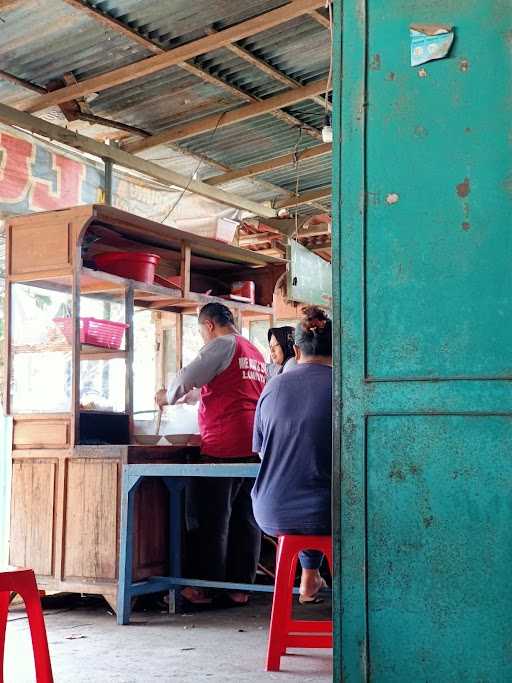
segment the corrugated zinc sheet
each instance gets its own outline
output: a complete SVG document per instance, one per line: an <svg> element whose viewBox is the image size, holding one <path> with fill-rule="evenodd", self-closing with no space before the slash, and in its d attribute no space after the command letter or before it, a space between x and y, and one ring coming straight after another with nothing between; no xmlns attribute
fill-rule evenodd
<svg viewBox="0 0 512 683"><path fill-rule="evenodd" d="M79 80L143 59L153 54L133 40L106 26L86 12L70 6L62 0L25 0L1 12L2 42L0 46L0 68L42 87L70 72ZM94 114L154 133L193 119L245 106L246 100L175 66L152 75L101 92L87 104ZM317 144L310 135L270 115L250 120L145 152L145 156L187 175L195 172L199 178L209 177L228 169L241 167ZM89 0L88 4L118 20L164 48L168 49L205 35L209 26L219 30L285 4L282 0L205 1L175 0L171 3L158 0ZM305 14L274 29L249 37L240 44L264 61L303 84L327 76L329 51L326 29ZM289 87L226 49L222 48L197 57L194 62L208 73L257 98L269 97ZM270 174L237 182L240 192L252 198L269 200L295 188L293 167ZM300 121L320 129L324 120L324 110L310 99L296 104L286 110ZM305 169L301 187L305 190L326 185L330 158L324 157ZM34 92L0 79L0 101L13 104L34 96ZM58 108L42 115L60 123L66 123ZM97 125L78 124L86 135L98 133ZM283 191L274 186L282 183Z"/></svg>
<svg viewBox="0 0 512 683"><path fill-rule="evenodd" d="M151 38L168 49L204 36L205 26L214 25L219 29L236 24L265 12L287 4L284 0L170 0L100 0L89 0L88 4L110 14L143 35Z"/></svg>
<svg viewBox="0 0 512 683"><path fill-rule="evenodd" d="M1 13L0 65L3 70L43 86L53 79L62 78L63 74L71 72L80 80L144 58L150 53L133 41L99 23L83 12L78 11L60 0L29 0L14 5ZM0 89L0 97L4 96Z"/></svg>

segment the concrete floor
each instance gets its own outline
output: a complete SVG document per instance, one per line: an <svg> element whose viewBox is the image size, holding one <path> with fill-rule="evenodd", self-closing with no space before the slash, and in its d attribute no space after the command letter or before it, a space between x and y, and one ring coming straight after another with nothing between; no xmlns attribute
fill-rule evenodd
<svg viewBox="0 0 512 683"><path fill-rule="evenodd" d="M134 683L156 681L225 683L231 681L241 683L272 681L311 683L330 683L332 678L332 654L330 650L300 651L283 659L281 673L267 673L263 670L270 610L270 596L255 595L249 607L212 610L190 614L168 615L153 605L135 612L130 626L117 626L107 604L97 598L80 598L76 596L59 596L45 599L45 617L51 653L55 683L97 682L102 683ZM35 680L28 626L23 607L14 605L10 611L5 654L5 683L31 683ZM330 606L326 604L302 608L301 615L306 610L307 618L328 618Z"/></svg>

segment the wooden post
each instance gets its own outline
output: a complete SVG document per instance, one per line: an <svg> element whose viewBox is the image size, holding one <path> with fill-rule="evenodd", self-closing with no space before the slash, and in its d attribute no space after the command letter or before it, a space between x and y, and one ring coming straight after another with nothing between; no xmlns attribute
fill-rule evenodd
<svg viewBox="0 0 512 683"><path fill-rule="evenodd" d="M72 364L71 368L72 376L71 399L71 409L72 419L71 424L72 446L78 444L80 440L80 370L81 364L80 317L80 274L81 260L80 247L77 247L75 257L73 261L72 286L72 327L73 331L72 344Z"/></svg>
<svg viewBox="0 0 512 683"><path fill-rule="evenodd" d="M108 205L112 205L112 199L113 177L113 163L111 159L103 159L104 165L104 203Z"/></svg>
<svg viewBox="0 0 512 683"><path fill-rule="evenodd" d="M180 312L177 316L176 325L176 367L178 371L183 368L183 316Z"/></svg>
<svg viewBox="0 0 512 683"><path fill-rule="evenodd" d="M190 292L190 280L191 258L191 248L189 244L185 242L182 243L181 252L180 271L182 290L183 294L183 298L186 298Z"/></svg>
<svg viewBox="0 0 512 683"><path fill-rule="evenodd" d="M129 285L125 291L125 320L128 327L125 334L126 359L125 392L125 410L129 416L129 434L131 443L133 432L133 371L134 349L134 297L133 286Z"/></svg>
<svg viewBox="0 0 512 683"><path fill-rule="evenodd" d="M12 370L11 351L11 326L12 304L11 300L12 292L12 286L9 279L9 275L7 272L5 284L4 315L4 341L3 345L4 353L4 367L3 388L4 394L3 399L4 415L11 415L11 374ZM8 251L6 251L6 260L8 263Z"/></svg>

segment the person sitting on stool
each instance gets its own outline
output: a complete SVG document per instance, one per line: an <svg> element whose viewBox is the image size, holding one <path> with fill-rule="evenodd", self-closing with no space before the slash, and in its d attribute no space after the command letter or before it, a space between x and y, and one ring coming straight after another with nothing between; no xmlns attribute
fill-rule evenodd
<svg viewBox="0 0 512 683"><path fill-rule="evenodd" d="M293 535L331 535L332 423L332 323L323 310L316 307L305 307L303 311L303 318L295 330L295 349L297 364L293 371L276 376L265 386L257 406L252 449L259 453L262 460L261 467L252 491L254 516L261 529L270 536ZM323 557L321 551L307 550L299 554L302 571L299 600L302 604L319 602L318 593L326 585L319 571Z"/></svg>

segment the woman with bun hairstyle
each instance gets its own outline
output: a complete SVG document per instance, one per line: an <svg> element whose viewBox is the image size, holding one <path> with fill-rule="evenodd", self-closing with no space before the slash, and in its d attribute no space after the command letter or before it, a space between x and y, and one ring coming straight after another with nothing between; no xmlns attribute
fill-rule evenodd
<svg viewBox="0 0 512 683"><path fill-rule="evenodd" d="M269 535L331 535L332 419L332 322L322 309L312 306L302 309L303 316L295 331L295 353L298 365L292 371L280 374L265 386L257 405L254 429L253 450L261 455L261 467L252 492L254 516L261 529ZM323 556L319 551L309 550L300 554L302 573L299 599L302 604L319 602L318 593L326 585L319 571Z"/></svg>

